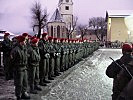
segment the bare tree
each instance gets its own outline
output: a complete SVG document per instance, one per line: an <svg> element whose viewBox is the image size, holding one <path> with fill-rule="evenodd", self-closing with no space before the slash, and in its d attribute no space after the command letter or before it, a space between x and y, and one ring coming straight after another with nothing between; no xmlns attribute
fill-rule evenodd
<svg viewBox="0 0 133 100"><path fill-rule="evenodd" d="M35 29L35 27L38 31L37 37L40 38L41 34L41 30L47 25L47 17L48 17L47 13L47 9L42 10L41 4L39 2L35 2L32 7L31 9L33 22L32 24L33 32Z"/></svg>
<svg viewBox="0 0 133 100"><path fill-rule="evenodd" d="M78 24L77 29L80 33L80 34L83 41L84 36L87 35L88 30L86 25L79 25Z"/></svg>
<svg viewBox="0 0 133 100"><path fill-rule="evenodd" d="M69 23L66 27L67 33L67 38L69 39L74 31L76 27L78 18L79 17L75 16L73 18L73 23Z"/></svg>
<svg viewBox="0 0 133 100"><path fill-rule="evenodd" d="M103 37L107 34L107 25L104 18L100 17L92 17L94 18L90 18L89 21L89 28L92 29L94 34L95 34L99 41L103 41Z"/></svg>

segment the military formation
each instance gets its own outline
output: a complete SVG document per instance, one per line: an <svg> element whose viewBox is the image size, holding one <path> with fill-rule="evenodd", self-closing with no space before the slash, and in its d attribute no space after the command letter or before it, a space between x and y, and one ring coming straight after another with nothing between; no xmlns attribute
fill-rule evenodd
<svg viewBox="0 0 133 100"><path fill-rule="evenodd" d="M73 39L59 38L48 37L48 33L43 33L40 39L35 36L31 36L27 33L23 33L22 35L14 37L11 42L9 38L10 34L5 32L4 39L1 43L1 50L3 53L3 62L5 74L5 79L7 80L14 79L15 90L15 94L17 98L17 100L26 99L30 99L30 97L29 93L36 94L38 94L38 91L42 91L42 86L47 86L47 84L51 82L52 79L53 81L55 77L61 75L61 73L67 70L92 53L99 48L99 43L95 42L91 42L91 43L86 40ZM28 89L29 86L29 91Z"/></svg>

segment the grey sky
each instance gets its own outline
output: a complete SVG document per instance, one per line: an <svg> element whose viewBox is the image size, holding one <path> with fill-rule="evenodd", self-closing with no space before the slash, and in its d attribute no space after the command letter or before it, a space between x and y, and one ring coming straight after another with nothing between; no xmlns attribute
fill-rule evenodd
<svg viewBox="0 0 133 100"><path fill-rule="evenodd" d="M31 31L30 24L31 23L30 19L30 8L32 4L33 4L35 0L0 0L0 29L4 29L8 30L12 32L27 32ZM73 11L75 16L78 16L78 22L83 24L87 24L89 18L95 16L93 17L100 16L105 17L105 11L108 10L133 10L133 1L131 0L73 0L74 4L74 9ZM43 8L47 8L49 15L50 18L51 16L55 10L57 6L59 0L37 0L40 1L43 6Z"/></svg>

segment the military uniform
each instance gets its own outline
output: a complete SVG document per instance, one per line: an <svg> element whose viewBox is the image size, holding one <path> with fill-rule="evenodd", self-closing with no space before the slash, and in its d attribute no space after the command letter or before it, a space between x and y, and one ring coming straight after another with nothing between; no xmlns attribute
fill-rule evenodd
<svg viewBox="0 0 133 100"><path fill-rule="evenodd" d="M47 38L49 39L49 51L50 55L49 64L50 62L49 67L49 76L48 74L49 79L53 79L51 78L56 76L54 74L55 62L56 50L55 51L54 45L52 41L53 38L51 37Z"/></svg>
<svg viewBox="0 0 133 100"><path fill-rule="evenodd" d="M47 60L48 58L49 59L49 55L47 51L46 45L46 41L43 39L41 39L38 44L40 52L41 58L39 67L40 69L40 85L44 85L45 86L44 82L43 82L46 78L47 74L48 76L49 68L49 62L47 65ZM49 60L48 60L48 61L49 61Z"/></svg>
<svg viewBox="0 0 133 100"><path fill-rule="evenodd" d="M31 46L28 50L28 54L29 56L28 61L29 73L29 77L30 91L31 93L35 93L35 94L38 92L34 89L40 90L42 89L38 86L39 84L39 67L40 57L39 48L36 46L31 45ZM36 39L31 40L34 42Z"/></svg>
<svg viewBox="0 0 133 100"><path fill-rule="evenodd" d="M118 96L119 96L121 91L120 91L119 87L119 83L117 77L119 73L120 73L122 69L115 63L117 63L122 67L123 67L122 64L128 65L127 64L130 60L132 57L131 58L132 46L131 48L129 44L124 44L122 48L123 56L119 59L114 62L113 62L107 67L106 74L109 78L113 78L114 79L113 82L113 91L112 89L113 93L112 96L112 100L117 100Z"/></svg>
<svg viewBox="0 0 133 100"><path fill-rule="evenodd" d="M55 60L55 64L54 73L57 77L58 76L60 75L59 71L60 73L60 64L61 52L61 48L59 44L60 43L54 42L54 46L56 51ZM56 37L55 40L56 41L57 41Z"/></svg>
<svg viewBox="0 0 133 100"><path fill-rule="evenodd" d="M61 49L61 53L60 64L60 70L61 72L65 71L65 57L66 53L64 43L62 42L64 39L59 40L61 41L60 45Z"/></svg>
<svg viewBox="0 0 133 100"><path fill-rule="evenodd" d="M9 38L5 38L4 41L3 40L1 44L2 44L3 58L3 62L5 74L6 80L8 80L12 78L13 78L13 72L12 74L13 71L10 65L11 65L10 58L10 53L12 49L12 43L10 39Z"/></svg>
<svg viewBox="0 0 133 100"><path fill-rule="evenodd" d="M26 50L25 45L20 45L20 44L14 48L11 53L12 62L14 63L14 75L15 91L15 95L16 95L18 100L21 98L24 99L28 99L30 98L26 91L27 91L28 83L27 76L28 78L27 73L27 63L28 59L27 48ZM22 42L23 40L24 42L24 37L22 37L18 40Z"/></svg>

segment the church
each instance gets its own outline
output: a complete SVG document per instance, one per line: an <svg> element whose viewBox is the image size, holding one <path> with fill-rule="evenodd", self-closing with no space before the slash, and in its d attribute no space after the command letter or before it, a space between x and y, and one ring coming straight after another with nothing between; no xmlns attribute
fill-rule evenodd
<svg viewBox="0 0 133 100"><path fill-rule="evenodd" d="M73 4L72 0L59 0L58 7L55 11L52 16L48 22L47 27L49 36L55 37L58 38L67 38L68 36L68 32L69 26L72 26L73 24ZM73 38L74 38L75 34L74 36L74 32L73 32L70 37Z"/></svg>

